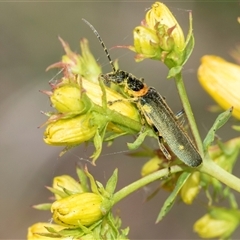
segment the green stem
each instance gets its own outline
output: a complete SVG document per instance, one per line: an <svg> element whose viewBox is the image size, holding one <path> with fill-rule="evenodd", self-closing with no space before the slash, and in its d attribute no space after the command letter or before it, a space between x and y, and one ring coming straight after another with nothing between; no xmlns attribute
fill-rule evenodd
<svg viewBox="0 0 240 240"><path fill-rule="evenodd" d="M209 159L204 159L203 164L199 167L199 171L200 171L207 174L225 184L229 187L239 192L240 192L240 179L225 170L218 165L216 163Z"/></svg>
<svg viewBox="0 0 240 240"><path fill-rule="evenodd" d="M203 156L203 150L202 141L200 137L196 123L187 95L183 81L181 73L177 75L176 74L175 80L176 84L180 97L184 110L188 120L189 124L191 130L197 146L202 156Z"/></svg>
<svg viewBox="0 0 240 240"><path fill-rule="evenodd" d="M105 109L99 105L93 104L93 106L92 110L105 116L108 118L108 121L111 122L118 124L124 127L127 127L129 131L129 133L136 133L140 132L142 125L141 123L134 120L119 113L116 111L108 109L110 108Z"/></svg>
<svg viewBox="0 0 240 240"><path fill-rule="evenodd" d="M163 178L169 174L169 170L166 168L153 173L146 176L138 180L123 188L114 194L113 198L114 204L115 204L130 194L139 189L149 184L150 183L162 178ZM184 171L187 167L176 166L172 166L171 169L171 173L175 173L177 172Z"/></svg>
<svg viewBox="0 0 240 240"><path fill-rule="evenodd" d="M240 192L240 179L228 172L223 169L211 160L206 159L203 163L199 168L199 172L200 171L209 175L217 179L228 186L229 187L239 192ZM118 203L121 200L137 190L149 184L150 183L163 178L169 174L169 170L166 168L167 169L162 169L158 171L148 175L134 182L123 188L114 194L113 198L114 204ZM171 169L171 173L175 173L183 171L185 171L190 168L182 166L181 166L172 166Z"/></svg>

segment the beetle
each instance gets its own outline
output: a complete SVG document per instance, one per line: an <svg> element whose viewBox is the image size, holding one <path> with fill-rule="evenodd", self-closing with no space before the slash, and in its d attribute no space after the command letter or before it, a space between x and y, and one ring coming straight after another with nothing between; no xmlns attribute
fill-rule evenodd
<svg viewBox="0 0 240 240"><path fill-rule="evenodd" d="M107 83L111 82L120 86L123 86L125 92L131 97L129 100L135 102L140 112L144 117L146 121L154 130L158 137L159 148L167 159L171 161L171 156L170 154L164 145L164 140L171 150L182 162L191 167L196 167L200 166L202 162L202 158L198 150L184 129L178 119L179 117L174 115L171 109L166 102L165 99L155 88L147 86L144 82L143 78L137 78L132 74L122 70L116 69L105 45L99 34L96 30L87 20L83 19L84 22L93 30L104 50L111 65L113 71L105 74L101 74L100 77L102 79ZM112 104L117 101L121 101L123 99L108 103Z"/></svg>

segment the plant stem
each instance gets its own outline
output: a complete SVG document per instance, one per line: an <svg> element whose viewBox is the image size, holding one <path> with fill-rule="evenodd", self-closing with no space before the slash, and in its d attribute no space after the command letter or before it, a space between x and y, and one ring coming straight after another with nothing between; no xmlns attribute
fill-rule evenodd
<svg viewBox="0 0 240 240"><path fill-rule="evenodd" d="M207 174L225 184L229 187L239 192L240 192L240 179L225 170L218 165L210 159L206 159L208 158L204 159L203 163L199 168L200 171Z"/></svg>
<svg viewBox="0 0 240 240"><path fill-rule="evenodd" d="M153 173L146 176L138 180L123 188L114 194L113 200L115 204L130 194L139 189L143 187L152 182L162 178L168 175L169 174L169 170L166 168ZM172 166L171 169L171 173L175 173L177 172L184 171L187 167L176 166Z"/></svg>
<svg viewBox="0 0 240 240"><path fill-rule="evenodd" d="M96 112L101 114L107 118L108 118L109 122L112 122L128 128L130 134L131 132L136 133L140 132L142 125L141 123L134 120L117 112L118 111L110 110L109 108L105 109L102 107L96 104L94 104L92 110Z"/></svg>
<svg viewBox="0 0 240 240"><path fill-rule="evenodd" d="M200 137L196 123L187 95L183 81L181 72L180 74L176 75L175 80L176 84L180 97L184 110L188 120L189 124L191 130L197 146L197 147L203 157L203 150L202 141Z"/></svg>

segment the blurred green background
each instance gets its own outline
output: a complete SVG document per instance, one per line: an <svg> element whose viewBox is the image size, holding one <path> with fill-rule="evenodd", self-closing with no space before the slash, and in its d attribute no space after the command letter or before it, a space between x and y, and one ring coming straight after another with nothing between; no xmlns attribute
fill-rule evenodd
<svg viewBox="0 0 240 240"><path fill-rule="evenodd" d="M104 52L97 39L90 29L81 19L86 18L98 30L108 48L118 45L132 45L132 31L144 17L145 11L154 2L148 1L110 1L66 2L34 1L32 2L0 2L0 9L0 129L0 239L26 239L27 228L36 222L52 220L49 213L32 209L31 205L47 202L50 194L43 186L51 185L53 177L62 174L69 174L76 177L75 170L76 163L84 165L92 152L92 146L79 146L59 159L58 155L62 148L52 147L45 145L42 139L44 128L37 129L47 118L39 112L50 110L48 98L38 90L49 89L48 81L58 72L54 70L45 73L46 67L60 60L63 52L58 35L70 44L72 50L79 52L79 40L84 37L89 39L91 50L103 68L104 73L111 70ZM188 27L188 11L192 9L194 30L196 45L193 53L183 72L186 86L192 106L202 137L204 137L217 115L206 111L207 107L213 103L212 99L204 92L197 80L196 75L201 56L208 54L215 54L230 60L229 51L233 49L236 44L240 43L240 27L236 20L240 13L239 1L165 1L183 27L186 34ZM138 191L119 203L116 207L122 218L123 226L131 226L130 235L131 239L195 239L199 237L192 230L193 223L205 213L207 200L204 195L200 196L191 207L178 202L162 222L155 224L156 217L168 193L162 191L151 201L145 203L146 197L159 185L157 183ZM98 181L105 183L115 168L119 167L119 178L118 189L139 178L141 167L147 159L128 158L126 142L134 139L124 137L119 139L109 148L105 147L103 155L98 159L96 168L89 165L90 171ZM158 62L147 60L140 63L135 63L133 53L125 49L114 49L109 52L114 60L118 57L121 68L140 77L144 77L148 85L153 85L165 98L175 113L182 108L173 81L166 81L167 70L165 66ZM224 141L238 135L231 130L231 125L236 122L232 119L218 134ZM157 148L157 142L151 138L148 143ZM239 176L239 162L234 170L235 174ZM233 237L239 238L240 230Z"/></svg>

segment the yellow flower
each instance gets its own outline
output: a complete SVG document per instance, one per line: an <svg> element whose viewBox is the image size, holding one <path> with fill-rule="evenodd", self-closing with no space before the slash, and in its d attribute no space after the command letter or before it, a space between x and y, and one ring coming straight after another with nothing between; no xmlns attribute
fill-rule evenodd
<svg viewBox="0 0 240 240"><path fill-rule="evenodd" d="M56 201L52 204L51 211L53 214L53 218L55 222L61 225L76 228L80 226L80 225L89 226L102 218L103 214L101 210L101 205L104 199L100 195L93 193L78 193L80 194L75 194L65 198Z"/></svg>
<svg viewBox="0 0 240 240"><path fill-rule="evenodd" d="M70 176L68 175L61 175L63 176L58 176L53 179L53 188L58 190L63 191L63 189L67 189L65 190L70 191L74 194L75 193L82 193L83 191L83 190L79 182L78 182ZM63 198L57 194L55 194L55 197L57 200Z"/></svg>
<svg viewBox="0 0 240 240"><path fill-rule="evenodd" d="M194 40L192 32L192 21L191 14L189 14L190 24L188 35L186 41L183 32L180 26L168 8L164 4L159 2L155 2L147 12L145 18L141 23L141 26L136 26L133 32L134 42L134 46L119 46L117 47L127 48L137 53L135 57L135 61L141 61L146 58L150 58L155 60L162 61L169 69L176 67L178 68L172 71L177 74L181 66L185 64L191 53L194 45Z"/></svg>
<svg viewBox="0 0 240 240"><path fill-rule="evenodd" d="M105 87L106 91L106 95L107 101L114 102L115 100L119 100L123 99L123 101L116 102L113 104L108 106L109 109L114 110L121 114L130 118L136 121L139 121L139 113L137 109L128 101L124 101L124 97L120 94L113 90L108 87ZM102 99L101 97L103 93L99 85L95 83L82 79L82 84L87 96L91 99L92 102L100 106L102 106Z"/></svg>
<svg viewBox="0 0 240 240"><path fill-rule="evenodd" d="M225 239L230 237L239 224L239 213L237 210L221 208L213 208L208 212L210 213L206 214L201 218L194 224L194 231L198 233L198 235L202 238L218 238Z"/></svg>
<svg viewBox="0 0 240 240"><path fill-rule="evenodd" d="M191 204L195 198L198 194L200 190L200 185L199 187L200 181L200 172L193 172L190 177L189 177L184 185L181 190L181 197L184 203L189 204Z"/></svg>
<svg viewBox="0 0 240 240"><path fill-rule="evenodd" d="M159 59L161 56L161 52L162 52L159 46L159 40L157 36L155 31L146 27L142 26L138 26L133 30L134 46L135 47L129 47L129 49L134 51L139 54L135 57L136 61L140 61L144 59L145 58Z"/></svg>
<svg viewBox="0 0 240 240"><path fill-rule="evenodd" d="M154 157L145 163L142 168L141 173L142 177L143 177L158 170L160 167L161 162L162 164L162 160L158 157L156 156Z"/></svg>
<svg viewBox="0 0 240 240"><path fill-rule="evenodd" d="M59 231L65 228L65 227L59 225L47 223L45 222L39 222L29 227L28 230L27 239L30 240L35 240L40 239L38 240L44 239L48 240L47 239L51 240L52 239L57 239L55 240L61 239L59 238L55 238L47 237L37 234L40 233L45 234L50 232L44 227L49 227L53 228L57 231ZM62 239L71 239L73 238L60 238Z"/></svg>
<svg viewBox="0 0 240 240"><path fill-rule="evenodd" d="M52 105L58 112L63 113L73 113L78 114L82 112L85 108L85 105L81 98L81 90L77 84L66 84L64 85L59 87L55 89L50 97L50 98Z"/></svg>
<svg viewBox="0 0 240 240"><path fill-rule="evenodd" d="M240 86L240 66L232 63L228 62L221 58L216 56L207 55L201 58L201 62L202 62L198 70L198 77L199 81L203 87L209 94L222 108L226 110L233 106L234 107L233 112L233 116L240 120L240 96L239 92Z"/></svg>
<svg viewBox="0 0 240 240"><path fill-rule="evenodd" d="M50 123L47 127L44 134L44 142L50 145L60 146L64 146L77 145L86 141L90 140L95 134L98 126L96 125L91 125L90 120L91 122L91 115L89 114L85 114L69 119L61 119L56 122Z"/></svg>
<svg viewBox="0 0 240 240"><path fill-rule="evenodd" d="M146 22L150 29L156 29L156 28L158 24L161 26L166 26L170 32L169 36L170 36L170 34L173 39L175 44L179 51L183 50L185 46L185 40L183 32L180 26L177 21L174 17L171 12L167 7L167 6L160 2L155 2L152 6L150 10L146 13L146 19L145 17Z"/></svg>

